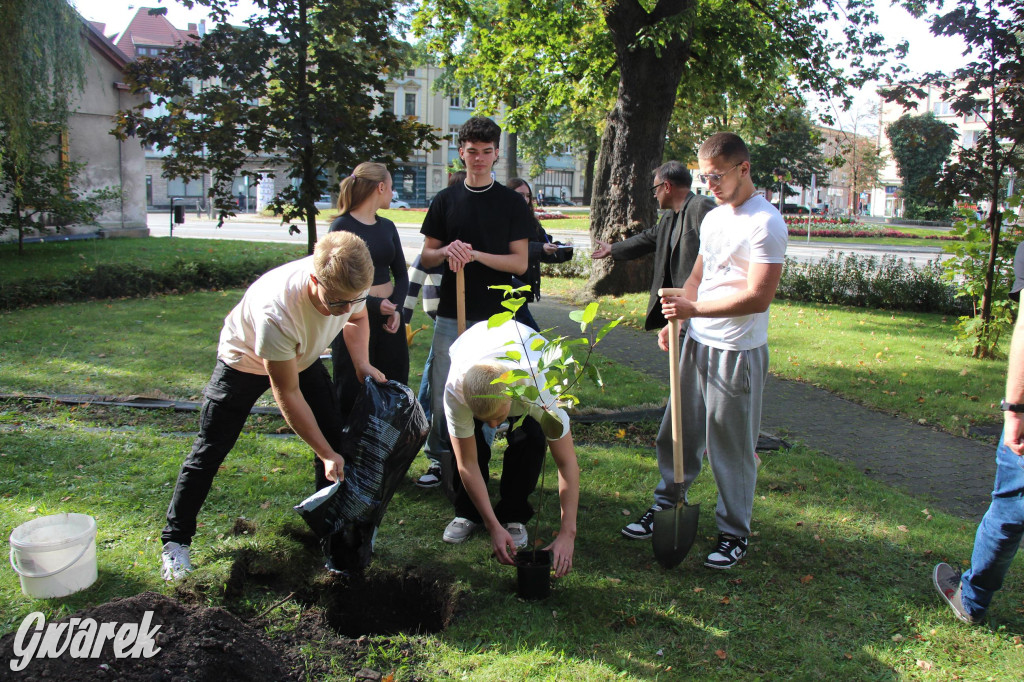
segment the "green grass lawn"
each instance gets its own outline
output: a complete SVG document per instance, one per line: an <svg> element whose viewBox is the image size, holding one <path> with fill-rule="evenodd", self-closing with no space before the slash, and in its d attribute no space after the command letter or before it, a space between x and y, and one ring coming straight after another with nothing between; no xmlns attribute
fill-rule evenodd
<svg viewBox="0 0 1024 682"><path fill-rule="evenodd" d="M646 507L658 476L651 447L655 423L619 428L581 426L577 431L582 482L576 569L541 603L523 603L514 596L513 571L491 560L483 536L454 547L440 540L452 511L440 493L418 489L410 481L426 467L419 457L384 518L370 574L411 570L448 577L458 598L456 616L445 631L423 636L372 636L356 666L371 666L399 680L456 678L477 680L900 679L1018 680L1024 665L1024 568L1018 559L983 628L958 623L930 586L930 568L941 559L963 568L970 555L975 525L930 509L917 500L802 446L765 455L758 479L750 553L735 570L717 573L700 566L714 539L715 484L706 470L690 492L690 502L702 504L698 541L682 566L667 572L654 562L649 543L626 541L617 530ZM194 557L199 570L178 589L159 579L159 533L175 476L196 428L196 414L158 413L0 401L0 534L36 516L64 511L87 513L97 518L100 579L91 589L63 599L33 601L23 596L13 570L0 571L0 634L10 632L34 609L53 617L149 589L227 607L244 618L259 613L297 589L330 590L293 505L312 492L311 452L299 439L275 437L280 419L254 417L218 476L201 516ZM213 366L220 323L241 290L37 307L0 314L0 391L163 395L196 399ZM991 421L1005 374L1005 363L960 358L945 351L952 321L935 316L779 302L774 303L769 334L773 371L827 388L855 400L956 431L972 421ZM582 390L585 406L628 407L664 400L664 386L599 359L609 390ZM602 314L640 324L647 294L602 299ZM291 599L270 613L265 631L272 637L293 629L307 603ZM311 663L336 660L337 644L328 639L310 641L302 654ZM550 463L540 537L547 540L557 525ZM578 296L582 281L545 278L547 295ZM426 330L411 347L414 388L428 343ZM316 679L351 679L351 666L338 663L336 676ZM72 249L52 262L61 268L78 257ZM231 578L256 557L246 582ZM52 261L42 258L33 272L46 272Z"/></svg>
<svg viewBox="0 0 1024 682"><path fill-rule="evenodd" d="M691 490L691 503L701 503L701 526L695 546L681 566L667 572L654 562L649 543L624 540L617 529L646 506L657 475L649 447L596 443L579 445L582 489L575 572L556 584L549 600L527 604L515 598L513 571L489 559L486 540L479 535L456 547L440 541L451 512L442 495L403 482L381 527L371 574L405 570L449 577L459 600L456 615L447 630L422 637L373 636L360 662L402 680L447 678L480 680L872 679L1015 679L1024 664L1023 574L1015 570L993 606L991 625L971 629L957 622L931 588L930 567L941 559L961 566L970 553L973 525L923 508L916 500L867 479L857 471L800 448L766 455L759 476L750 553L735 570L719 573L700 566L713 541L715 488L706 471ZM159 580L159 533L170 490L190 438L147 426L107 433L88 408L0 406L0 528L4 532L33 517L62 511L85 512L97 519L99 580L91 589L62 599L34 601L22 596L14 571L0 572L0 633L13 631L29 611L42 610L50 619L114 598L148 590L197 597L205 604L226 606L244 618L259 613L308 581L306 589L328 591L314 555L302 544L303 526L290 507L312 491L309 451L299 440L244 434L228 459L202 512L193 556L198 569L178 591ZM269 614L268 636L292 629L305 605L292 600ZM310 641L303 654L309 662L330 660L337 650L327 641ZM556 523L549 493L541 536L548 539ZM233 567L250 562L250 581L232 579ZM338 674L317 679L352 679L339 665ZM238 516L246 517L245 533L238 533Z"/></svg>

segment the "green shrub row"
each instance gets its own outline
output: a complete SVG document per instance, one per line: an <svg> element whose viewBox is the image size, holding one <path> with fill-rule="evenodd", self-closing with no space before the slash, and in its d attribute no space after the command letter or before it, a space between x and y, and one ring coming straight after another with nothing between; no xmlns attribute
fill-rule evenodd
<svg viewBox="0 0 1024 682"><path fill-rule="evenodd" d="M881 257L849 255L830 251L826 257L813 263L803 263L787 258L777 294L778 298L809 302L836 304L881 309L926 312L954 315L967 315L972 311L969 301L958 297L953 287L942 279L943 269L937 261L929 261L919 267L891 255Z"/></svg>
<svg viewBox="0 0 1024 682"><path fill-rule="evenodd" d="M930 261L919 267L889 254L881 257L849 255L830 251L826 257L813 263L803 263L787 258L777 294L778 298L807 302L836 304L881 309L926 312L954 315L969 315L972 309L968 300L957 297L955 289L942 279L942 269L937 261ZM542 264L542 275L548 277L590 278L592 262L588 254L577 251L571 261L563 264Z"/></svg>
<svg viewBox="0 0 1024 682"><path fill-rule="evenodd" d="M94 299L147 296L151 294L240 287L246 286L268 270L280 264L280 258L268 253L266 258L254 258L228 263L176 258L159 269L127 263L109 263L67 271L63 276L27 279L14 282L0 282L0 309L7 310L34 305Z"/></svg>

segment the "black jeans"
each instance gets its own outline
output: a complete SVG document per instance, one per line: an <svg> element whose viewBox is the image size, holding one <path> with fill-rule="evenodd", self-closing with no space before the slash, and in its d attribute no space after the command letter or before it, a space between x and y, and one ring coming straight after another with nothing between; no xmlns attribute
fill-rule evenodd
<svg viewBox="0 0 1024 682"><path fill-rule="evenodd" d="M407 385L409 374L409 349L405 329L405 322L401 321L398 330L393 335L382 328L386 318L377 313L367 310L370 333L368 346L370 364L385 374L388 379ZM336 399L344 421L353 407L356 398L364 389L358 379L342 333L332 343L332 366Z"/></svg>
<svg viewBox="0 0 1024 682"><path fill-rule="evenodd" d="M189 544L196 530L197 516L212 486L213 479L222 463L235 444L257 399L271 387L268 376L240 372L218 360L205 392L200 415L200 431L181 468L167 513L167 524L162 533L163 542ZM336 405L329 374L321 361L317 361L299 374L300 389L328 443L337 451L340 445L342 423ZM316 489L331 485L325 476L323 462L314 455Z"/></svg>
<svg viewBox="0 0 1024 682"><path fill-rule="evenodd" d="M498 504L494 506L494 513L500 523L504 524L512 522L526 523L533 515L534 511L528 500L529 495L535 490L546 452L547 441L538 422L528 416L521 426L507 433L507 445L504 455L499 491L500 497ZM449 466L441 466L446 479L450 475L450 480L444 481L446 492L453 503L456 515L478 523L483 519L463 485L452 455L453 460ZM482 433L482 422L474 419L478 462L485 485L489 480L489 463L492 451Z"/></svg>

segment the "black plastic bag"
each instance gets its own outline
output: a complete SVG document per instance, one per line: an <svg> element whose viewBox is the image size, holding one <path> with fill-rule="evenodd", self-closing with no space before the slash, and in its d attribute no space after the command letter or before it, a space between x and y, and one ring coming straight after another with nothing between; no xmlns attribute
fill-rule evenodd
<svg viewBox="0 0 1024 682"><path fill-rule="evenodd" d="M321 540L328 568L334 570L361 570L370 563L376 531L394 493L426 439L429 428L424 412L410 388L393 380L381 385L367 376L362 393L357 397L342 434L340 453L345 459L345 479L323 489L294 507Z"/></svg>

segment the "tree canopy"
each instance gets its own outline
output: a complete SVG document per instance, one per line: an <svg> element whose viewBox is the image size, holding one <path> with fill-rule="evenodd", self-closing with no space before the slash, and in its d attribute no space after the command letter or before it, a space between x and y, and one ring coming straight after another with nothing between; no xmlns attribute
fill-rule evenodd
<svg viewBox="0 0 1024 682"><path fill-rule="evenodd" d="M207 0L217 27L195 42L151 59L140 59L132 65L129 78L134 90L151 92L151 103L120 113L119 134L138 136L148 143L175 151L163 167L165 176L195 179L210 171L214 180L209 191L221 218L233 214L232 184L235 176L246 176L258 184L260 175L244 165L257 159L268 167L282 166L291 182L279 188L271 206L284 220L305 219L310 253L316 240L315 201L326 191L329 173L343 174L363 160L388 162L410 156L414 150L437 145L431 127L394 114L386 104L385 77L401 66L405 48L390 30L397 20L394 4L388 0L266 0L259 3L262 11L240 28L224 23L233 1ZM148 112L155 105L163 105L167 113L153 116Z"/></svg>
<svg viewBox="0 0 1024 682"><path fill-rule="evenodd" d="M970 295L982 290L978 324L971 325L971 334L975 336L974 356L990 356L1001 331L993 316L997 270L1013 266L1005 255L1009 246L1001 235L1005 179L1008 174L1019 175L1024 168L1024 32L1024 0L960 0L952 10L932 15L931 32L936 35L961 37L966 45L967 64L949 73L932 72L914 80L897 84L885 94L888 100L900 102L908 110L926 97L926 88L934 88L955 114L984 123L982 133L973 145L962 145L951 163L946 165L938 186L948 200L964 196L987 200L989 206L983 230L966 224L961 229L965 238L988 241L986 266L982 268L962 268L954 279L958 281L970 280ZM975 273L981 273L982 286L973 286L979 279Z"/></svg>
<svg viewBox="0 0 1024 682"><path fill-rule="evenodd" d="M496 0L481 3L458 0L425 0L414 25L438 56L476 96L506 103L506 119L514 130L530 126L540 113L559 108L570 122L582 118L588 104L605 109L592 200L592 233L599 239L616 241L652 224L656 207L647 190L652 171L662 162L669 122L674 110L685 110L688 121L702 121L740 102L762 103L782 90L796 96L810 90L848 101L847 86L879 76L879 65L871 59L886 54L902 55L903 47L892 50L869 28L875 20L870 0L826 1L814 4L773 1L689 0L583 0L579 2ZM650 261L605 261L596 262L591 285L596 294L649 288ZM848 21L842 39L830 38L824 26L827 20ZM514 94L514 106L509 107L508 93Z"/></svg>

